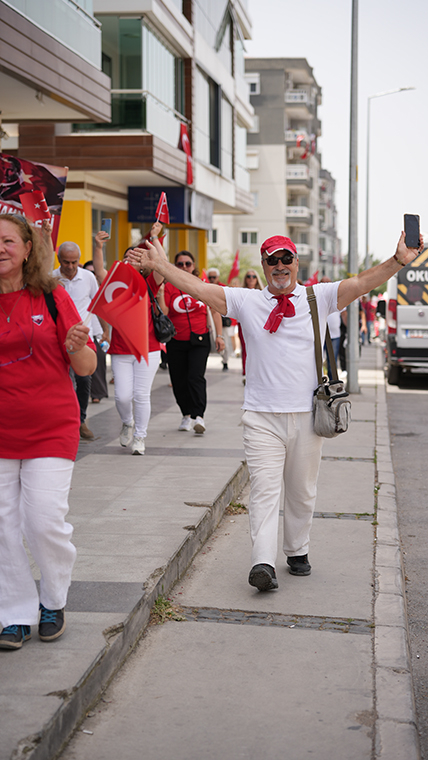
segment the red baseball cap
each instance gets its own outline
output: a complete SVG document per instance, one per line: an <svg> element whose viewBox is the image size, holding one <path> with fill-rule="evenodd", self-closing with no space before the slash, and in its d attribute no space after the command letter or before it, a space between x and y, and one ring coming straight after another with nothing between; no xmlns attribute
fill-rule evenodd
<svg viewBox="0 0 428 760"><path fill-rule="evenodd" d="M287 237L283 236L273 236L264 241L261 247L261 256L265 252L269 255L273 254L281 250L286 250L292 253L297 257L297 250L295 245L292 240Z"/></svg>

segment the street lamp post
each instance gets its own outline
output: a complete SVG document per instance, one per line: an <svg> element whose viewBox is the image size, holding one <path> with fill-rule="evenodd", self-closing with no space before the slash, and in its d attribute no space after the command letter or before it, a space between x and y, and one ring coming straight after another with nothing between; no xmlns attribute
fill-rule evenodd
<svg viewBox="0 0 428 760"><path fill-rule="evenodd" d="M368 96L367 115L367 140L366 159L367 163L366 168L366 213L365 258L364 268L368 269L370 265L369 242L369 166L370 166L369 162L370 154L369 156L370 142L370 107L372 99L386 96L409 90L414 90L415 87L410 86L408 87L402 87Z"/></svg>

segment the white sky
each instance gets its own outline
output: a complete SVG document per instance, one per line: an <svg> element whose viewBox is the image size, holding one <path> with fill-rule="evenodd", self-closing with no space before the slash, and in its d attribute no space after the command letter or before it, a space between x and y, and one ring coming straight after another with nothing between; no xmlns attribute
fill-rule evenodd
<svg viewBox="0 0 428 760"><path fill-rule="evenodd" d="M358 143L359 181L358 216L358 247L361 261L365 254L366 161L367 99L369 95L405 86L415 86L416 90L371 100L370 153L370 216L369 245L371 254L382 260L393 254L403 223L403 213L421 214L421 231L428 232L428 152L426 130L428 122L428 76L426 36L428 29L428 0L359 0L359 53L358 82L359 134ZM307 59L322 90L322 106L317 110L322 123L322 136L318 141L318 148L322 155L322 165L331 172L336 181L336 203L338 210L338 229L344 255L348 249L349 124L350 116L351 0L249 0L249 12L253 27L253 39L246 42L247 57L303 57Z"/></svg>

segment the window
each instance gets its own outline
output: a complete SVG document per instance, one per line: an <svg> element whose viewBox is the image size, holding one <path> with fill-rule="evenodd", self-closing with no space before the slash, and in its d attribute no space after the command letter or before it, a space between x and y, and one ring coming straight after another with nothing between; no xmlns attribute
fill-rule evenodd
<svg viewBox="0 0 428 760"><path fill-rule="evenodd" d="M256 231L241 231L241 244L244 245L257 245L258 243L258 232Z"/></svg>
<svg viewBox="0 0 428 760"><path fill-rule="evenodd" d="M221 105L221 171L222 175L229 179L233 179L233 110L231 105L227 99L222 96Z"/></svg>
<svg viewBox="0 0 428 760"><path fill-rule="evenodd" d="M211 244L216 245L218 241L218 231L217 229L213 229L208 231L208 242Z"/></svg>
<svg viewBox="0 0 428 760"><path fill-rule="evenodd" d="M249 85L250 96L255 95L260 95L260 74L256 72L252 73L247 73L245 78Z"/></svg>

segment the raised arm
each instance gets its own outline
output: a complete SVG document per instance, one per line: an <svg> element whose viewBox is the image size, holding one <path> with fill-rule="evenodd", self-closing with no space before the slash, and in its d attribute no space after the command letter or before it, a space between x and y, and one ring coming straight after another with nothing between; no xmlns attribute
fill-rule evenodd
<svg viewBox="0 0 428 760"><path fill-rule="evenodd" d="M107 232L103 231L99 231L95 237L95 245L93 253L93 261L96 279L100 286L104 279L107 274L107 271L104 266L103 251L103 244L109 237Z"/></svg>
<svg viewBox="0 0 428 760"><path fill-rule="evenodd" d="M419 248L408 248L405 244L405 233L402 231L394 256L378 265L362 272L355 276L340 282L338 290L338 301L337 305L339 310L347 306L353 301L365 294L378 287L390 278L404 266L414 260L423 249L423 237L420 235L420 244Z"/></svg>
<svg viewBox="0 0 428 760"><path fill-rule="evenodd" d="M160 254L159 250L160 242L156 247L147 241L147 249L134 249L129 255L129 260L138 264L140 268L147 268L158 273L166 280L184 292L189 294L194 298L203 302L219 313L225 315L227 310L226 299L223 286L203 282L199 278L176 267Z"/></svg>

